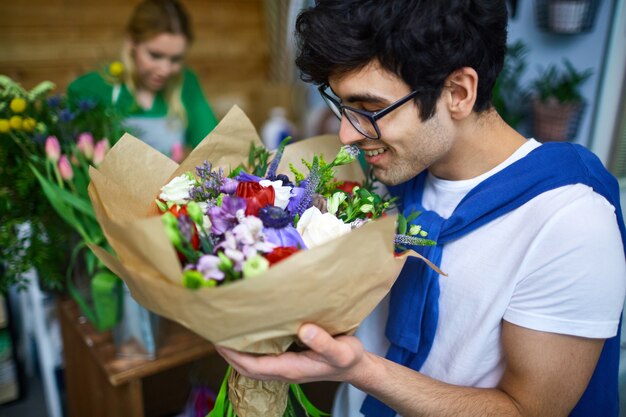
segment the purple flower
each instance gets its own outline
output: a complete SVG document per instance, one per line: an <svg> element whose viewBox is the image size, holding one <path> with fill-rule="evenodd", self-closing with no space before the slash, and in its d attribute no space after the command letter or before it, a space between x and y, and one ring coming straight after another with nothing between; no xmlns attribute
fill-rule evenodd
<svg viewBox="0 0 626 417"><path fill-rule="evenodd" d="M54 108L58 107L61 103L61 96L59 95L55 95L48 98L47 102L50 107Z"/></svg>
<svg viewBox="0 0 626 417"><path fill-rule="evenodd" d="M59 117L62 122L68 123L74 119L74 115L71 111L67 109L60 110Z"/></svg>
<svg viewBox="0 0 626 417"><path fill-rule="evenodd" d="M227 177L223 179L223 182L219 190L222 193L232 195L235 193L237 186L240 183L237 180L230 178Z"/></svg>
<svg viewBox="0 0 626 417"><path fill-rule="evenodd" d="M242 171L234 178L237 180L241 182L257 182L261 181L262 178L256 176L251 174L249 174L243 171Z"/></svg>
<svg viewBox="0 0 626 417"><path fill-rule="evenodd" d="M291 246L296 247L301 249L305 249L306 245L302 239L301 235L298 232L293 226L289 225L282 228L271 228L267 227L263 229L263 232L267 241L275 245L280 246Z"/></svg>
<svg viewBox="0 0 626 417"><path fill-rule="evenodd" d="M285 227L291 223L291 216L284 210L279 207L268 205L259 210L258 215L262 222L264 227L274 228L279 229Z"/></svg>
<svg viewBox="0 0 626 417"><path fill-rule="evenodd" d="M216 256L212 255L205 255L199 258L196 268L207 280L212 279L219 281L223 281L225 274L219 268L220 259Z"/></svg>
<svg viewBox="0 0 626 417"><path fill-rule="evenodd" d="M211 232L217 235L222 235L228 230L233 228L238 223L237 218L237 211L246 209L246 203L245 199L234 196L224 195L221 206L214 206L209 208L208 213L212 224L211 227Z"/></svg>
<svg viewBox="0 0 626 417"><path fill-rule="evenodd" d="M97 103L94 99L87 98L84 98L79 100L78 101L77 105L78 109L82 112L87 112L95 108Z"/></svg>
<svg viewBox="0 0 626 417"><path fill-rule="evenodd" d="M298 208L303 200L306 196L306 188L296 186L292 188L291 192L291 196L288 204L286 209L293 218L298 212Z"/></svg>

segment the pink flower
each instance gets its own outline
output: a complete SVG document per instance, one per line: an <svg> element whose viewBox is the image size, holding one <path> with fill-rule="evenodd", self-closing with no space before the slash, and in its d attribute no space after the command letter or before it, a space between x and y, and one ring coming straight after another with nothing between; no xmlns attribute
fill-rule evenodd
<svg viewBox="0 0 626 417"><path fill-rule="evenodd" d="M61 150L60 149L60 145L57 137L53 136L49 136L46 140L45 145L45 151L47 158L53 162L57 162L59 159Z"/></svg>
<svg viewBox="0 0 626 417"><path fill-rule="evenodd" d="M77 143L78 148L83 154L87 159L92 159L94 155L94 140L93 135L89 132L84 132L79 135Z"/></svg>
<svg viewBox="0 0 626 417"><path fill-rule="evenodd" d="M107 138L103 138L103 139L97 142L95 146L93 158L93 162L96 167L101 164L104 158L110 147L109 143Z"/></svg>
<svg viewBox="0 0 626 417"><path fill-rule="evenodd" d="M60 174L63 179L67 181L71 181L72 180L74 175L72 167L66 155L62 155L59 160L58 163L58 167Z"/></svg>
<svg viewBox="0 0 626 417"><path fill-rule="evenodd" d="M173 160L178 163L182 162L184 158L184 154L183 145L180 143L175 143L172 145L171 154L172 160Z"/></svg>

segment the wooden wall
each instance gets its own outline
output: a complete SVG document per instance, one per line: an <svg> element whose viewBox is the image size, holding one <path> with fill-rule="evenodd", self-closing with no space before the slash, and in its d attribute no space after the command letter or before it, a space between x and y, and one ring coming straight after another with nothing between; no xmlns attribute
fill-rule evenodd
<svg viewBox="0 0 626 417"><path fill-rule="evenodd" d="M40 81L50 80L56 83L58 92L63 92L70 81L78 75L118 58L124 35L124 28L133 6L140 0L30 0L26 2L1 1L0 10L0 72L17 80L26 88L31 88ZM289 104L290 86L278 86L268 82L269 57L263 0L181 0L191 15L196 38L189 52L188 63L197 73L207 96L219 118L235 103L243 108L257 126L264 120L271 104Z"/></svg>

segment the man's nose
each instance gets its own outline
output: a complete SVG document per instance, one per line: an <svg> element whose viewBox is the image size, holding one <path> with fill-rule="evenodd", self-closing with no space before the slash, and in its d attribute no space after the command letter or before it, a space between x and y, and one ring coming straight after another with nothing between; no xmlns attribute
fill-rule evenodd
<svg viewBox="0 0 626 417"><path fill-rule="evenodd" d="M357 131L356 129L349 121L346 117L342 117L340 121L340 126L338 135L341 142L345 145L352 145L365 139L364 135Z"/></svg>

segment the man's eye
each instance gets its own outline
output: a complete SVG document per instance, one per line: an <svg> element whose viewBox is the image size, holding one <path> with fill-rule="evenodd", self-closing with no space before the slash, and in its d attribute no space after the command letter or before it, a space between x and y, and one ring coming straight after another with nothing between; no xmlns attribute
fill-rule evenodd
<svg viewBox="0 0 626 417"><path fill-rule="evenodd" d="M159 53L151 52L149 52L150 57L153 59L162 59L163 57L163 55Z"/></svg>

